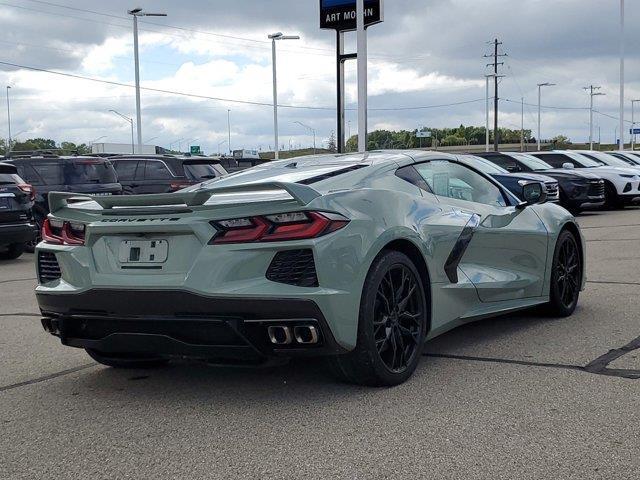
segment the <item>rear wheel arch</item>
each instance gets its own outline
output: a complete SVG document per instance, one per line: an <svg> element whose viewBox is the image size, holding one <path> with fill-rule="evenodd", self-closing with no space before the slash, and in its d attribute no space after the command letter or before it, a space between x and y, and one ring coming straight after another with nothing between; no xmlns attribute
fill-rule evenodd
<svg viewBox="0 0 640 480"><path fill-rule="evenodd" d="M420 274L425 291L425 297L427 304L427 334L431 331L432 318L431 283L429 269L423 254L418 246L412 241L403 238L394 240L386 244L375 257L386 251L396 251L404 254L414 263Z"/></svg>
<svg viewBox="0 0 640 480"><path fill-rule="evenodd" d="M582 268L582 274L584 279L585 272L586 268L584 254L584 247L583 240L578 227L575 223L571 222L567 222L562 228L558 235L558 239L563 231L568 231L573 234L574 237L578 246L578 251Z"/></svg>

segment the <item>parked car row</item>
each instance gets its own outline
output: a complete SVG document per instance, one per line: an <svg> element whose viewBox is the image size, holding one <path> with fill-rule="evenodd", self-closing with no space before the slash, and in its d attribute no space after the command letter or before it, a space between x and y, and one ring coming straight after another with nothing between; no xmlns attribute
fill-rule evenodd
<svg viewBox="0 0 640 480"><path fill-rule="evenodd" d="M24 250L31 251L40 240L42 225L50 210L47 195L51 192L68 192L100 196L172 193L190 186L253 167L271 168L267 161L256 159L238 159L230 157L178 156L174 155L120 155L107 158L100 156L59 156L47 154L12 157L5 160L4 170L15 168L13 183L29 189L33 198L28 210L27 222L33 222L35 232L22 248L8 235L0 235L0 255L12 257L19 256ZM521 200L522 185L532 181L544 185L547 201L560 204L575 215L586 209L601 208L620 208L640 201L640 152L551 151L526 153L510 152L490 152L456 156L460 161L495 179ZM10 208L7 200L12 192L3 192L0 185L0 213ZM451 185L462 200L468 194L466 187ZM15 200L11 207L14 211L19 202Z"/></svg>

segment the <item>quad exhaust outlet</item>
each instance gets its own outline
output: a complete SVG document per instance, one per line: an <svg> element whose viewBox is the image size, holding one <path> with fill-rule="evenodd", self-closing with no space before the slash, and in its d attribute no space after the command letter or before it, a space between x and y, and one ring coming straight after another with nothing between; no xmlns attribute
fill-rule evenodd
<svg viewBox="0 0 640 480"><path fill-rule="evenodd" d="M298 325L293 327L276 325L274 326L269 326L267 332L271 343L278 346L290 345L295 342L301 345L314 345L319 343L319 336L318 329L312 325Z"/></svg>

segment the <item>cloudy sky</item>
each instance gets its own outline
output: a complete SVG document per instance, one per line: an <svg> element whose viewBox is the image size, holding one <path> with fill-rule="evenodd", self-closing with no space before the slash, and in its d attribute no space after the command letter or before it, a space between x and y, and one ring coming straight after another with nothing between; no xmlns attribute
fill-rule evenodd
<svg viewBox="0 0 640 480"><path fill-rule="evenodd" d="M166 147L182 138L183 150L190 142L214 153L227 138L227 110L231 110L232 148L272 148L271 74L271 47L266 35L279 31L302 36L300 41L279 42L279 77L281 140L285 147L312 144L312 138L296 121L317 129L319 145L335 130L335 33L319 30L318 0L167 0L111 1L87 0L1 0L0 5L0 61L129 85L134 83L132 24L125 11L136 6L168 14L167 18L146 18L140 25L142 87L195 95L191 96L142 91L143 140ZM537 83L552 82L559 85L544 91L544 117L543 138L563 133L575 141L586 141L589 126L588 97L581 87L599 84L606 96L596 98L595 126L600 127L603 142L613 142L617 120L618 107L618 44L619 0L385 0L385 23L369 29L370 128L413 129L419 126L447 127L484 124L485 54L490 52L488 41L499 37L506 57L501 86L501 126L520 128L520 98L525 97L525 128L535 129L537 114ZM0 85L11 85L12 131L20 139L38 136L77 142L103 141L130 142L129 124L108 111L112 108L128 116L135 116L135 97L133 88L29 70L0 64ZM640 98L640 9L627 0L627 115L630 120L631 98ZM348 103L352 134L357 133L355 63L351 62L348 71ZM7 137L6 115L0 115L1 136ZM347 49L355 48L355 40L351 33ZM462 105L433 108L421 108L457 103Z"/></svg>

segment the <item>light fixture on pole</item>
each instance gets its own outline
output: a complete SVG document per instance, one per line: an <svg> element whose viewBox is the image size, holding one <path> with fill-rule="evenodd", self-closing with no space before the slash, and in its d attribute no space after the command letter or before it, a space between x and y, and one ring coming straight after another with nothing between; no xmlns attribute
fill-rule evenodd
<svg viewBox="0 0 640 480"><path fill-rule="evenodd" d="M140 8L136 8L128 11L127 13L133 16L134 49L135 77L136 103L137 136L139 148L141 151L142 141L141 110L140 87L139 60L138 31L138 17L166 17L167 15L163 13L151 13L145 12Z"/></svg>
<svg viewBox="0 0 640 480"><path fill-rule="evenodd" d="M111 109L109 111L130 122L131 126L131 140L132 154L135 154L135 150L134 131L134 123L133 119L126 116L120 113L115 110ZM141 143L139 146L139 150L141 153L141 147L140 149Z"/></svg>
<svg viewBox="0 0 640 480"><path fill-rule="evenodd" d="M313 136L313 144L314 156L316 153L316 130L309 126L302 123L298 121L293 122L299 125L304 128L312 132Z"/></svg>
<svg viewBox="0 0 640 480"><path fill-rule="evenodd" d="M624 109L625 101L624 103L625 85L625 0L620 0L620 110L619 115L620 141L619 150L624 151Z"/></svg>
<svg viewBox="0 0 640 480"><path fill-rule="evenodd" d="M541 93L542 87L548 87L557 85L552 83L542 83L537 85L538 87L538 120L537 143L537 150L540 151L541 149L541 98L542 94Z"/></svg>
<svg viewBox="0 0 640 480"><path fill-rule="evenodd" d="M631 101L632 123L631 131L632 135L631 136L631 150L633 151L635 150L636 140L636 133L635 124L636 126L635 117L635 105L636 103L640 103L640 99L636 99Z"/></svg>
<svg viewBox="0 0 640 480"><path fill-rule="evenodd" d="M11 127L10 104L9 95L9 91L11 88L10 86L6 86L6 95L7 107L8 129L8 144L6 150L6 154L8 157L11 152L12 142Z"/></svg>
<svg viewBox="0 0 640 480"><path fill-rule="evenodd" d="M93 145L97 142L102 139L106 139L107 138L106 134L95 139L90 142L90 146L92 150L92 154L93 152Z"/></svg>
<svg viewBox="0 0 640 480"><path fill-rule="evenodd" d="M590 150L593 150L593 106L594 100L592 99L596 96L604 96L605 94L597 91L602 88L599 86L590 85L590 86L582 88L590 93L590 131L589 138ZM621 138L623 138L623 134L621 132Z"/></svg>
<svg viewBox="0 0 640 480"><path fill-rule="evenodd" d="M276 42L278 40L297 40L301 38L298 36L289 36L285 35L281 32L277 32L267 36L272 42L272 59L273 81L273 97L274 119L274 131L275 153L275 160L279 160L279 148L278 115L278 101L277 78L277 65Z"/></svg>

